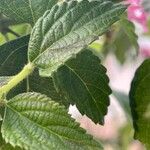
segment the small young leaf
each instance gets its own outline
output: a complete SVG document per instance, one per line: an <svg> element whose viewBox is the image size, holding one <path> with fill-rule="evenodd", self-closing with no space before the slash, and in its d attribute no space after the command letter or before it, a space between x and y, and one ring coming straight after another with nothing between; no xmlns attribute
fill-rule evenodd
<svg viewBox="0 0 150 150"><path fill-rule="evenodd" d="M106 74L106 70L100 63L100 62L99 58L92 54L92 52L85 50L77 55L76 58L73 58L69 60L53 74L53 77L55 85L60 94L67 98L67 100L73 104L76 104L77 107L81 113L81 114L85 114L90 118L96 123L100 123L103 124L104 120L104 116L107 112L107 108L109 104L109 96L111 92L111 90L108 85L109 80Z"/></svg>
<svg viewBox="0 0 150 150"><path fill-rule="evenodd" d="M55 5L52 9L48 11L38 20L33 29L30 40L29 47L29 60L37 66L43 71L47 73L43 76L50 76L52 73L54 71L68 59L76 54L89 44L95 40L100 35L107 31L110 26L119 19L120 15L125 11L126 7L120 4L114 4L110 1L105 0L103 1L93 1L89 2L88 0L83 0L79 2L75 0L67 2L62 2L61 4Z"/></svg>
<svg viewBox="0 0 150 150"><path fill-rule="evenodd" d="M135 138L138 139L146 145L147 149L150 149L150 59L148 59L143 62L143 63L137 70L135 74L135 76L132 82L130 93L130 103L133 117L135 132Z"/></svg>
<svg viewBox="0 0 150 150"><path fill-rule="evenodd" d="M136 50L137 52L139 48L138 41L138 37L136 33L135 32L135 28L134 24L125 18L122 18L120 22L123 29L130 42L130 43Z"/></svg>
<svg viewBox="0 0 150 150"><path fill-rule="evenodd" d="M102 149L101 145L97 142L93 140L91 136L86 134L84 130L80 128L78 124L68 115L64 107L54 102L49 98L43 95L36 93L24 93L26 94L21 94L17 96L12 99L7 103L5 117L2 126L2 135L6 142L14 146L18 146L25 149L35 150L36 149L48 150L52 149L75 150L98 150Z"/></svg>
<svg viewBox="0 0 150 150"><path fill-rule="evenodd" d="M135 27L133 23L128 20L123 16L120 21L116 24L114 32L109 32L106 36L106 40L103 47L103 51L106 56L109 53L107 52L113 51L116 57L121 64L122 64L128 59L131 57L133 58L134 57L138 54L139 47L138 44L138 37L135 32ZM125 40L122 40L123 39Z"/></svg>
<svg viewBox="0 0 150 150"><path fill-rule="evenodd" d="M138 54L139 47L138 44L138 37L135 32L135 27L133 23L128 20L124 18L122 18L119 23L120 23L120 28L118 32L116 33L115 34L114 40L112 40L112 45L114 49L115 54L117 58L120 62L120 63L124 63L127 58L128 57L130 56L126 54L130 54L132 56ZM123 39L125 40L122 40Z"/></svg>
<svg viewBox="0 0 150 150"><path fill-rule="evenodd" d="M13 20L15 20L17 24L18 23L28 23L34 25L37 20L43 15L46 10L51 9L52 6L58 2L58 0L0 0L0 11L5 15Z"/></svg>

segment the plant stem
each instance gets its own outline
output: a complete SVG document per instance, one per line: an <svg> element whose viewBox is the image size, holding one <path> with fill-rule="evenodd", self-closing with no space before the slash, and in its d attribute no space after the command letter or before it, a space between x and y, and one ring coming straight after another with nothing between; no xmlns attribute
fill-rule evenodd
<svg viewBox="0 0 150 150"><path fill-rule="evenodd" d="M5 85L0 88L0 98L1 96L2 95L9 93L8 92L18 84L24 79L28 77L33 71L34 69L34 65L31 63L28 64L24 67L22 71L15 76ZM2 101L1 98L0 101Z"/></svg>

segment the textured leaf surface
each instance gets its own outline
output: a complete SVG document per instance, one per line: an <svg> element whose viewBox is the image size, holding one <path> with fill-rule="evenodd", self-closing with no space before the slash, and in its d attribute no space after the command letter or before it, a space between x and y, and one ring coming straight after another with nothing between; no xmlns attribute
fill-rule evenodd
<svg viewBox="0 0 150 150"><path fill-rule="evenodd" d="M23 37L5 44L1 46L0 47L0 76L12 76L16 74L21 71L25 64L27 64L27 49L29 40L29 36L25 36ZM56 91L54 87L53 82L51 78L40 78L40 77L37 70L35 70L33 74L28 78L28 82L27 80L25 80L18 85L15 89L11 90L7 97L10 98L11 98L20 93L22 93L28 91L32 91L39 92L43 94L45 94L49 96L54 100L60 101L64 100L61 97ZM4 82L4 78L9 80L10 77L0 77L1 80L0 85L0 86L8 81L5 80ZM3 78L3 83L2 81Z"/></svg>
<svg viewBox="0 0 150 150"><path fill-rule="evenodd" d="M0 0L0 11L7 16L13 20L14 20L18 23L29 23L33 25L34 25L37 20L43 15L46 10L51 9L52 6L58 2L58 0Z"/></svg>
<svg viewBox="0 0 150 150"><path fill-rule="evenodd" d="M132 83L130 93L130 104L131 106L134 123L135 131L135 138L138 139L146 145L147 149L150 149L150 111L150 59L148 59L143 62L143 63L138 69L135 74L135 76Z"/></svg>
<svg viewBox="0 0 150 150"><path fill-rule="evenodd" d="M19 150L19 148L13 148L10 144L6 144L2 137L1 131L0 133L0 150ZM0 119L0 130L1 128L2 121ZM0 110L1 112L1 108L0 106Z"/></svg>
<svg viewBox="0 0 150 150"><path fill-rule="evenodd" d="M14 148L10 144L6 144L5 141L2 138L0 134L0 150L21 150L20 148L17 147L17 148ZM1 133L0 133L1 134Z"/></svg>
<svg viewBox="0 0 150 150"><path fill-rule="evenodd" d="M67 100L71 102L72 104L76 104L77 107L82 114L85 114L90 118L96 123L100 123L103 124L104 116L107 112L107 108L109 104L109 96L111 92L111 91L108 85L109 80L106 74L106 70L100 63L100 62L99 58L92 54L92 52L86 50L81 53L78 54L77 57L72 59L68 61L54 73L53 78L58 91L67 98Z"/></svg>
<svg viewBox="0 0 150 150"><path fill-rule="evenodd" d="M59 150L61 149L66 150L87 150L102 149L100 144L93 140L91 136L87 135L84 130L79 127L79 124L75 123L74 121L63 107L54 102L49 98L43 95L36 93L25 93L15 97L7 103L5 118L2 125L2 134L6 141L10 143L14 146L19 146L23 148L33 150L37 149L48 150L54 149Z"/></svg>
<svg viewBox="0 0 150 150"><path fill-rule="evenodd" d="M90 2L86 0L79 2L73 0L69 2L64 2L58 5L55 5L51 10L46 12L43 17L41 17L35 25L31 35L29 47L29 60L35 64L44 72L46 73L42 75L49 76L54 71L68 59L80 51L84 47L91 43L93 41L98 38L98 35L100 35L107 31L110 26L119 19L120 15L124 12L125 6L118 4L114 4L110 1L105 0L103 1L94 1Z"/></svg>

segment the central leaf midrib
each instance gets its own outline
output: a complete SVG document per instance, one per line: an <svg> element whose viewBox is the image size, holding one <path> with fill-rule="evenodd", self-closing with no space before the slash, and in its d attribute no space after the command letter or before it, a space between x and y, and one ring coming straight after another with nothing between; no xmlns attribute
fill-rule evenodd
<svg viewBox="0 0 150 150"><path fill-rule="evenodd" d="M48 48L37 56L32 62L36 62L42 55L48 51L53 50L57 50L62 49L67 50L73 48L73 49L78 48L83 49L80 47L84 47L83 48L87 46L88 45L83 44L86 46L79 46L81 45L74 47L73 45L77 44L80 42L78 41L76 42L71 45L66 45L66 47L63 47L54 49L50 47ZM97 37L94 38L91 34L91 37L93 37L93 39L91 43L97 39ZM56 40L55 44L57 42ZM51 67L52 66L48 67L51 68ZM56 64L58 63L57 61ZM66 34L66 36L67 36L67 35ZM81 43L81 40L80 41ZM51 44L51 46L52 46L52 45Z"/></svg>
<svg viewBox="0 0 150 150"><path fill-rule="evenodd" d="M54 27L54 25L61 21L60 21L67 13L72 12L73 10L76 9L76 7L78 7L79 3L81 3L81 2L78 2L76 5L76 6L73 7L74 7L68 10L66 10L66 12L60 17L57 20L55 20L54 24L51 26L49 30L52 29ZM104 4L103 3L105 3L105 2L102 2L100 5L96 5L90 10L90 12L87 12L81 16L80 18L78 18L78 22L85 15L85 16L90 13L91 11L95 9L95 7L99 7ZM44 35L46 37L47 34L48 34L48 32ZM71 29L69 33L72 31ZM43 44L44 38L42 42ZM89 2L89 3L92 3L92 2ZM72 28L74 27L74 24ZM62 37L63 38L64 36ZM82 1L83 2L83 1ZM76 21L77 22L77 21Z"/></svg>
<svg viewBox="0 0 150 150"><path fill-rule="evenodd" d="M66 67L74 73L77 77L83 84L87 90L90 96L93 100L96 106L99 113L100 115L101 113L101 111L100 113L99 108L95 99L92 95L88 88L86 84L80 76L71 68L66 64L65 65ZM100 103L103 105L107 105L105 104L100 101Z"/></svg>
<svg viewBox="0 0 150 150"><path fill-rule="evenodd" d="M74 140L67 137L63 136L61 136L58 134L50 130L45 127L44 127L39 124L35 122L34 122L28 118L18 112L10 106L9 107L9 103L7 103L6 106L17 114L21 117L23 117L34 124L41 128L42 128L47 131L50 132L50 133L55 135L64 143L63 139L62 137L64 137L64 139L67 139L68 141L72 141L78 144L79 144L79 143L84 145L85 146L84 140L83 143L81 140L79 141ZM91 145L91 146L95 146L96 147L95 145Z"/></svg>
<svg viewBox="0 0 150 150"><path fill-rule="evenodd" d="M104 72L102 74L95 72L94 73L94 74L98 74L96 75L101 76L105 84L107 84L109 83L105 81L107 80L103 77L105 75ZM102 91L104 94L108 95L109 93L110 92L107 93L98 87L92 84L88 83L89 85L93 86L98 89ZM85 69L81 69L81 68L79 69L85 72L87 71L91 71L92 74L93 72L91 70ZM78 69L73 69L76 71L78 71Z"/></svg>
<svg viewBox="0 0 150 150"><path fill-rule="evenodd" d="M55 49L51 48L55 45L54 44L58 43L60 40L66 37L70 34L72 33L72 32L70 33L69 33L58 40L56 41L49 47L37 56L32 62L36 62L36 60L38 60L42 55L48 51L53 50ZM85 25L74 31L72 31L74 32L81 29L82 28L93 21L94 20L100 17L101 19L101 17L107 15L105 14L110 14L108 12L106 13L101 15L95 18L91 21L85 24ZM95 39L96 41L97 36L94 38L95 35L94 34L90 36L92 37L93 35L93 39L89 44L93 42ZM76 44L77 43L79 42L78 41L75 43L71 44L73 45L66 45L66 47L63 47L63 49L67 49L65 48L67 47L68 50L68 46L71 46ZM57 50L62 49L62 48L57 48Z"/></svg>
<svg viewBox="0 0 150 150"><path fill-rule="evenodd" d="M50 50L51 48L52 50L53 45L57 43L62 39L66 37L73 32L74 32L81 29L82 28L88 24L92 22L94 22L92 21L97 19L98 18L102 18L100 17L107 15L105 14L110 14L108 13L112 10L111 9L107 12L104 12L104 13L96 17L89 21L79 28L77 29L72 31L72 30L67 34L59 39L60 40L54 41L55 42L50 45L52 46L50 46L45 50L41 53L39 53L39 55L31 62L35 62L39 57L40 59L40 55L41 57L43 53L47 53L45 52ZM59 22L61 18L65 16L64 15L60 17L53 25L54 26L56 22L57 24L58 20ZM41 45L42 47L42 42L43 44L44 38L41 43ZM100 4L101 5L104 3L106 2L104 2ZM95 7L100 7L99 4L98 6ZM43 36L46 37L46 34ZM65 14L68 13L67 11ZM71 11L70 9L69 11ZM75 44L74 42L73 44ZM40 46L40 50L41 48ZM52 26L51 27L52 29ZM65 47L64 48L65 50Z"/></svg>

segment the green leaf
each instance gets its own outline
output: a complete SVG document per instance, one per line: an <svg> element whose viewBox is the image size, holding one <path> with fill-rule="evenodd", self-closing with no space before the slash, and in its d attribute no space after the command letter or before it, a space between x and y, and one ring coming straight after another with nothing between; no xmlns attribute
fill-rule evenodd
<svg viewBox="0 0 150 150"><path fill-rule="evenodd" d="M10 144L6 144L2 137L1 131L0 133L0 150L17 150L19 149L14 149ZM0 119L0 128L1 130L2 121ZM1 112L1 108L0 106L0 110Z"/></svg>
<svg viewBox="0 0 150 150"><path fill-rule="evenodd" d="M129 40L131 44L132 46L133 44L133 46L136 50L137 52L139 48L138 41L138 37L136 33L135 32L135 28L134 24L125 18L124 18L122 19L121 20L121 26L123 26L123 29Z"/></svg>
<svg viewBox="0 0 150 150"><path fill-rule="evenodd" d="M37 70L30 76L29 77L28 83L29 91L32 92L38 92L44 94L48 96L54 100L58 102L67 106L69 106L69 104L62 95L57 92L54 86L54 85L53 81L51 77L47 77L41 78L39 75L38 71Z"/></svg>
<svg viewBox="0 0 150 150"><path fill-rule="evenodd" d="M0 105L0 124L3 119L3 113L4 111L2 107Z"/></svg>
<svg viewBox="0 0 150 150"><path fill-rule="evenodd" d="M4 111L2 105L3 107L3 102L1 102L1 99L5 99L6 97L6 96L0 93L0 123L2 121L3 117L3 113ZM0 77L0 87L5 85L10 81L11 77Z"/></svg>
<svg viewBox="0 0 150 150"><path fill-rule="evenodd" d="M51 10L47 11L38 21L35 25L32 32L29 45L29 60L39 67L42 72L46 72L45 76L50 76L52 73L54 71L68 59L76 54L89 44L92 42L105 32L106 32L111 25L118 20L121 14L125 11L126 7L120 4L114 4L111 2L106 0L102 1L92 1L90 2L87 0L80 1L80 2L73 0L74 1L64 2L54 6Z"/></svg>
<svg viewBox="0 0 150 150"><path fill-rule="evenodd" d="M45 11L51 9L52 6L58 2L58 0L12 0L0 0L0 11L5 15L13 20L14 20L18 23L28 23L34 25L37 20L43 15Z"/></svg>
<svg viewBox="0 0 150 150"><path fill-rule="evenodd" d="M0 76L11 76L16 74L20 71L21 71L24 66L27 62L27 49L29 40L29 36L25 36L16 40L14 40L5 44L1 46L0 47Z"/></svg>
<svg viewBox="0 0 150 150"><path fill-rule="evenodd" d="M6 77L2 76L4 77L0 77L0 87L1 87L7 84L11 79L11 77Z"/></svg>
<svg viewBox="0 0 150 150"><path fill-rule="evenodd" d="M115 54L117 58L120 62L120 63L124 63L127 58L129 58L129 56L132 56L133 58L133 54L135 56L138 52L139 48L138 43L138 37L135 32L135 27L133 23L129 21L125 18L122 18L119 23L120 28L118 32L115 32L114 39L112 41L112 45L110 46L113 46ZM122 40L123 39L125 40Z"/></svg>
<svg viewBox="0 0 150 150"><path fill-rule="evenodd" d="M9 42L1 46L0 47L0 76L8 76L6 77L0 77L0 79L4 79L4 78L9 79L11 75L12 76L16 74L22 70L22 69L27 62L27 50L29 38L29 36L26 36L10 42ZM25 80L19 84L16 88L11 90L9 94L8 92L7 98L11 98L20 93L27 92L25 91L29 91L33 92L33 91L48 95L50 97L54 100L58 101L67 105L64 100L56 91L53 84L52 78L41 78L39 75L37 70L35 70L33 74L26 80ZM4 81L2 82L2 80L1 80L0 87L2 83L3 83L4 85ZM44 88L43 86L44 84Z"/></svg>
<svg viewBox="0 0 150 150"><path fill-rule="evenodd" d="M2 135L0 131L0 150L14 150L14 149L10 144L6 144L2 137ZM10 77L0 77L0 86L2 86L6 84L7 84L7 83L10 79ZM0 106L0 130L1 128L2 121L3 119L4 111L4 107L1 106L1 103Z"/></svg>
<svg viewBox="0 0 150 150"><path fill-rule="evenodd" d="M108 85L109 80L106 74L106 70L100 63L100 61L98 57L92 54L92 52L85 50L77 55L77 57L69 60L53 74L53 77L56 88L57 86L57 91L66 97L67 100L73 104L77 104L76 105L79 110L83 115L85 114L90 118L96 123L100 123L103 124L104 120L104 116L107 112L107 108L109 104L109 96L111 92L111 90Z"/></svg>
<svg viewBox="0 0 150 150"><path fill-rule="evenodd" d="M1 46L0 47L0 76L6 76L8 77L16 75L17 73L21 71L24 66L27 62L27 49L29 40L29 36L26 36L22 37L7 43ZM14 97L16 95L23 92L23 91L25 92L27 88L26 83L26 81L23 81L22 83L17 86L18 87L10 91L10 93L8 93L8 98Z"/></svg>
<svg viewBox="0 0 150 150"><path fill-rule="evenodd" d="M150 149L150 110L150 59L148 59L143 62L143 63L137 70L134 78L131 85L130 96L130 103L132 111L133 118L135 131L135 138L138 139L146 145L147 149Z"/></svg>
<svg viewBox="0 0 150 150"><path fill-rule="evenodd" d="M91 136L86 134L84 130L79 127L79 124L74 121L63 107L58 104L54 102L49 98L43 95L36 93L24 93L26 94L21 94L15 97L8 102L6 110L5 118L2 125L2 134L6 142L8 142L14 146L19 146L25 149L35 150L36 149L48 150L52 149L75 150L98 150L102 149L101 145L97 142L93 140Z"/></svg>
<svg viewBox="0 0 150 150"><path fill-rule="evenodd" d="M6 144L4 140L2 138L0 134L0 150L22 150L20 148L16 147L15 148L10 145L11 144Z"/></svg>
<svg viewBox="0 0 150 150"><path fill-rule="evenodd" d="M0 133L0 150L15 150L10 144L6 144L5 142L2 138L1 131ZM8 83L11 78L12 77L6 77L2 76L4 77L0 77L0 87L3 86ZM0 103L0 130L1 128L2 121L3 119L4 109L1 105ZM0 93L0 97L1 99L1 95Z"/></svg>

